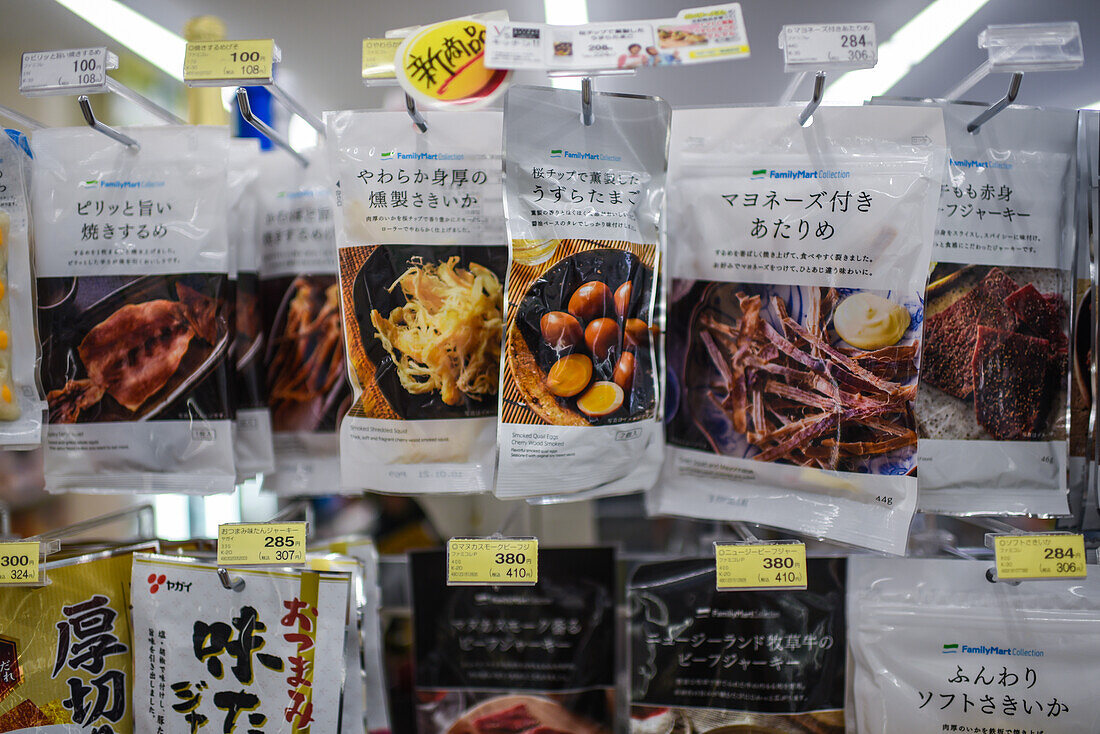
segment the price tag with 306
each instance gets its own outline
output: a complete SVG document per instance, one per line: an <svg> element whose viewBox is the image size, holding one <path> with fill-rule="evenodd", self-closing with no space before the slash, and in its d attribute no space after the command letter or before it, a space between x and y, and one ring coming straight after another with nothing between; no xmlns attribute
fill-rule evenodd
<svg viewBox="0 0 1100 734"><path fill-rule="evenodd" d="M219 565L303 565L306 560L306 522L278 522L274 523L240 523L219 525L217 556Z"/></svg>
<svg viewBox="0 0 1100 734"><path fill-rule="evenodd" d="M453 538L447 542L447 585L536 585L538 578L538 541L534 538Z"/></svg>
<svg viewBox="0 0 1100 734"><path fill-rule="evenodd" d="M807 576L805 546L800 542L716 542L715 547L716 569L716 587L719 591L730 590L802 589L807 587Z"/></svg>
<svg viewBox="0 0 1100 734"><path fill-rule="evenodd" d="M877 44L874 23L835 23L831 24L790 25L783 26L780 45L784 52L786 71L802 70L809 71L871 68L877 64Z"/></svg>
<svg viewBox="0 0 1100 734"><path fill-rule="evenodd" d="M1085 578L1087 573L1083 535L1064 533L1047 534L992 535L997 578L1003 580L1017 580L1063 578Z"/></svg>

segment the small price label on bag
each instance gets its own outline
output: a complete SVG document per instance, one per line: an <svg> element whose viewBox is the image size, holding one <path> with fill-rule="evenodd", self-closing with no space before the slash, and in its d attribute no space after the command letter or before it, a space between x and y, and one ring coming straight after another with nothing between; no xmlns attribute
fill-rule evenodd
<svg viewBox="0 0 1100 734"><path fill-rule="evenodd" d="M189 42L186 48L184 64L184 82L190 85L224 85L270 83L273 78L273 65L278 59L273 39L250 40Z"/></svg>
<svg viewBox="0 0 1100 734"><path fill-rule="evenodd" d="M720 542L715 544L716 574L717 579L716 586L718 591L739 590L788 589L805 589L807 585L807 570L805 544L798 542L760 543Z"/></svg>
<svg viewBox="0 0 1100 734"><path fill-rule="evenodd" d="M453 538L447 542L447 585L535 585L538 580L538 541L534 538Z"/></svg>
<svg viewBox="0 0 1100 734"><path fill-rule="evenodd" d="M35 585L40 583L40 542L0 542L0 584L11 585Z"/></svg>
<svg viewBox="0 0 1100 734"><path fill-rule="evenodd" d="M857 69L874 67L877 62L877 44L874 23L839 23L835 24L784 25L779 42L785 57L785 67L788 71Z"/></svg>
<svg viewBox="0 0 1100 734"><path fill-rule="evenodd" d="M278 523L240 523L219 525L217 552L218 565L300 565L306 562L306 522L282 522Z"/></svg>
<svg viewBox="0 0 1100 734"><path fill-rule="evenodd" d="M993 547L995 555L996 574L999 580L1016 580L1066 578L1086 578L1085 546L1083 536L1078 534L1030 534L1026 535L993 535Z"/></svg>
<svg viewBox="0 0 1100 734"><path fill-rule="evenodd" d="M20 83L20 92L27 96L43 96L53 94L75 95L103 93L107 91L107 69L117 68L117 58L104 47L90 48L35 52L27 52L22 55Z"/></svg>

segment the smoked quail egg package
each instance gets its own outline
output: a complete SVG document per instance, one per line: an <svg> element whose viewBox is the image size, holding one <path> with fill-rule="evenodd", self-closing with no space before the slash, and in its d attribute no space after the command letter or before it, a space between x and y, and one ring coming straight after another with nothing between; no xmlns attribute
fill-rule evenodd
<svg viewBox="0 0 1100 734"><path fill-rule="evenodd" d="M496 456L496 423L507 255L501 199L501 116L499 112L426 112L427 132L418 131L405 112L329 112L326 117L334 177L338 180L337 234L344 340L354 397L340 427L341 481L346 489L394 492L487 492L492 490Z"/></svg>
<svg viewBox="0 0 1100 734"><path fill-rule="evenodd" d="M670 215L667 223L670 276L668 340L667 461L649 506L658 513L757 523L903 555L916 502L917 385L924 309L923 298L945 156L943 117L938 109L871 107L821 107L804 128L795 107L678 110L673 119Z"/></svg>
<svg viewBox="0 0 1100 734"><path fill-rule="evenodd" d="M212 493L232 491L235 479L227 355L230 342L228 276L230 269L226 224L228 134L224 128L196 126L161 126L124 129L141 146L134 150L88 127L43 129L33 132L32 205L35 225L38 329L42 345L41 379L48 398L49 425L44 443L47 491Z"/></svg>
<svg viewBox="0 0 1100 734"><path fill-rule="evenodd" d="M511 249L506 292L503 361L501 376L497 496L504 498L556 495L557 500L646 490L657 479L663 447L658 353L662 215L664 210L670 106L659 98L605 93L593 93L591 125L582 120L580 94L566 90L536 87L512 87L505 100L505 208Z"/></svg>

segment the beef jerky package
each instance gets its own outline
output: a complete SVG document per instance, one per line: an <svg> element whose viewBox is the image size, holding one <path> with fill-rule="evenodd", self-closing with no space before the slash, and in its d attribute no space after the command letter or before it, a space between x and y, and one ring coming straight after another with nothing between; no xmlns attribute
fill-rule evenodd
<svg viewBox="0 0 1100 734"><path fill-rule="evenodd" d="M966 127L986 105L939 103L945 118L949 156L940 204L925 302L926 324L917 415L920 510L944 514L1067 514L1068 392L1070 385L1069 316L1074 293L1076 110L1007 108L972 133Z"/></svg>
<svg viewBox="0 0 1100 734"><path fill-rule="evenodd" d="M662 99L629 95L594 94L592 125L582 123L580 95L567 90L513 86L505 100L505 206L511 250L505 311L504 362L501 379L497 495L504 498L558 495L558 500L645 490L655 482L662 459L663 441L657 355L661 219L664 210L670 107Z"/></svg>
<svg viewBox="0 0 1100 734"><path fill-rule="evenodd" d="M419 132L405 112L336 112L326 116L334 177L339 181L337 207L340 283L348 368L355 398L340 427L341 471L344 488L396 492L486 492L492 488L496 456L496 420L502 328L502 303L507 260L501 192L501 116L499 112L429 112L427 133Z"/></svg>
<svg viewBox="0 0 1100 734"><path fill-rule="evenodd" d="M73 734L91 732L99 734L129 734L134 731L132 689L136 686L132 670L133 643L128 611L133 553L119 550L46 563L43 567L50 583L36 588L4 588L0 594L0 732L48 732L52 734Z"/></svg>
<svg viewBox="0 0 1100 734"><path fill-rule="evenodd" d="M669 734L673 732L761 732L789 734L844 734L845 658L844 559L809 559L807 567L808 588L804 590L717 592L714 558L660 562L639 566L628 586L631 702L630 734Z"/></svg>
<svg viewBox="0 0 1100 734"><path fill-rule="evenodd" d="M228 136L222 127L162 126L126 130L141 146L133 150L90 128L38 130L32 136L35 154L32 182L39 331L43 349L41 375L49 406L49 427L44 445L47 491L97 491L210 493L232 491L235 478L228 379L228 252L226 222Z"/></svg>
<svg viewBox="0 0 1100 734"><path fill-rule="evenodd" d="M615 644L615 570L613 550L606 548L539 549L539 582L533 586L447 586L445 554L439 550L410 554L417 700L416 720L418 734L551 734L565 732L610 734L613 725Z"/></svg>
<svg viewBox="0 0 1100 734"><path fill-rule="evenodd" d="M922 302L945 154L942 114L934 109L867 107L819 108L808 128L799 125L794 107L678 110L674 118L671 174L674 180L668 227L670 262L668 453L664 476L650 502L657 512L712 519L750 521L895 554L903 554L916 501L916 419L914 414L923 314Z"/></svg>
<svg viewBox="0 0 1100 734"><path fill-rule="evenodd" d="M37 379L38 351L35 328L34 281L32 276L27 175L31 160L26 150L0 129L0 446L7 448L34 448L41 444L46 406L39 392ZM18 140L25 145L25 138L18 136Z"/></svg>
<svg viewBox="0 0 1100 734"><path fill-rule="evenodd" d="M263 312L263 359L268 403L271 415L275 453L275 474L264 484L283 494L331 494L339 489L338 422L350 403L350 392L345 374L336 265L332 189L324 150L309 151L309 165L304 167L288 156L277 153L263 155L259 183L260 284L259 295Z"/></svg>
<svg viewBox="0 0 1100 734"><path fill-rule="evenodd" d="M349 588L348 575L291 569L258 570L231 569L231 579L245 582L238 591L224 588L213 565L186 558L138 554L134 561L132 594L135 656L133 693L136 731L185 734L205 728L233 732L252 730L287 734L308 731L318 734L335 734L340 731L340 702L344 673L344 644Z"/></svg>
<svg viewBox="0 0 1100 734"><path fill-rule="evenodd" d="M1097 578L1065 580L1028 581L1015 586L985 580L989 562L948 559L880 559L855 556L850 560L848 593L849 651L848 731L863 734L926 734L930 732L1041 732L1045 734L1071 734L1100 731L1100 701L1093 685L1100 645L1100 582Z"/></svg>
<svg viewBox="0 0 1100 734"><path fill-rule="evenodd" d="M261 474L270 474L275 469L270 412L267 405L263 366L264 348L263 314L259 294L259 246L257 228L257 182L259 175L260 150L256 138L242 138L231 141L229 160L229 219L228 232L235 263L233 322L233 339L230 351L235 409L234 440L236 470L239 481Z"/></svg>

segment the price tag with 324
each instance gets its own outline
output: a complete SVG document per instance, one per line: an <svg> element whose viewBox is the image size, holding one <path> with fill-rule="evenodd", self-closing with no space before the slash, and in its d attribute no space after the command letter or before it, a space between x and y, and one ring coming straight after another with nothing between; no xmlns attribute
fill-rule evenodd
<svg viewBox="0 0 1100 734"><path fill-rule="evenodd" d="M538 580L538 541L534 538L452 538L447 545L447 585L535 585Z"/></svg>
<svg viewBox="0 0 1100 734"><path fill-rule="evenodd" d="M41 551L39 542L25 542L6 542L0 543L0 584L25 585L37 585L40 580L40 555Z"/></svg>

